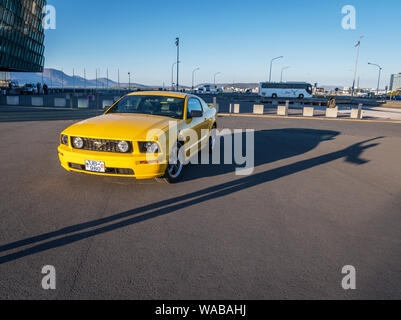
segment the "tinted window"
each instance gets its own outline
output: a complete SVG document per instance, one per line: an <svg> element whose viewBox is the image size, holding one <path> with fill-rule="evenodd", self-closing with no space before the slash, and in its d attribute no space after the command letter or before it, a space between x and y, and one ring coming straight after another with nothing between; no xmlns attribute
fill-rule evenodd
<svg viewBox="0 0 401 320"><path fill-rule="evenodd" d="M189 117L190 119L191 111L195 110L202 111L203 113L203 109L201 104L199 100L194 98L190 98L192 99L189 99L188 104L187 110L188 110L187 115L188 119Z"/></svg>
<svg viewBox="0 0 401 320"><path fill-rule="evenodd" d="M146 95L134 95L130 96L126 96L115 105L108 113L121 113L144 114L158 115L165 116L182 119L185 102L185 98L179 98L166 96Z"/></svg>
<svg viewBox="0 0 401 320"><path fill-rule="evenodd" d="M280 89L307 89L310 85L302 83L262 83L262 88L267 89L267 88Z"/></svg>

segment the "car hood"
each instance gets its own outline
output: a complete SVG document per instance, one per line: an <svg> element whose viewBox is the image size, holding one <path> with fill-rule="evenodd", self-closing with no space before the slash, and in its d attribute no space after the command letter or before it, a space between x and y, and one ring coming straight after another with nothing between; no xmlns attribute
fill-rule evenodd
<svg viewBox="0 0 401 320"><path fill-rule="evenodd" d="M132 140L145 139L149 130L155 129L159 129L164 131L168 129L170 121L177 123L178 120L168 117L148 115L130 114L106 114L100 116L88 119L77 123L66 129L63 133L72 136L78 136L83 137L104 139L123 140Z"/></svg>

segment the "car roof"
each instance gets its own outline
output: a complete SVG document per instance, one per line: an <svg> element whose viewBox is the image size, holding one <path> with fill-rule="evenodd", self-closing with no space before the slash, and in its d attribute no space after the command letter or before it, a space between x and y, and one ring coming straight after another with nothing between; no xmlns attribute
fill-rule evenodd
<svg viewBox="0 0 401 320"><path fill-rule="evenodd" d="M128 96L141 95L148 95L153 96L151 95L158 96L166 96L180 98L185 98L191 96L190 94L178 92L160 91L140 91L136 92L133 92L128 94Z"/></svg>

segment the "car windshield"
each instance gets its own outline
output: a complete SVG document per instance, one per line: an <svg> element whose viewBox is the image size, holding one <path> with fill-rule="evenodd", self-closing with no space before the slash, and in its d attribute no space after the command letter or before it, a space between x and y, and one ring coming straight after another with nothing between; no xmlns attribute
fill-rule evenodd
<svg viewBox="0 0 401 320"><path fill-rule="evenodd" d="M134 95L130 96L127 96L122 99L106 113L145 114L165 116L169 117L182 119L184 112L185 98L180 98L167 96L147 95Z"/></svg>

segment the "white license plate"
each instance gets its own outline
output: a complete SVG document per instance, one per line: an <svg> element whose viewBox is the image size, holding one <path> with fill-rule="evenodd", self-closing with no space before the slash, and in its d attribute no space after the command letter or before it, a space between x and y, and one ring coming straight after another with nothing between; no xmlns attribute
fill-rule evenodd
<svg viewBox="0 0 401 320"><path fill-rule="evenodd" d="M105 173L105 162L99 161L85 160L85 167L87 171L103 173Z"/></svg>

